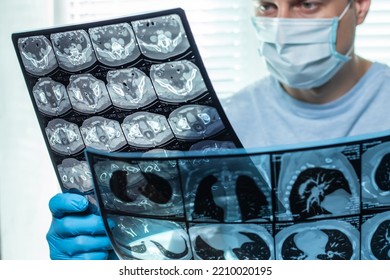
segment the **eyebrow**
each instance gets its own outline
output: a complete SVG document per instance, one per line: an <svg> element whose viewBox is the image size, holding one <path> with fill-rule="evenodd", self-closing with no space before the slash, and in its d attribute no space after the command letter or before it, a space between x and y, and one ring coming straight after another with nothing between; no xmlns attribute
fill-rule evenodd
<svg viewBox="0 0 390 280"><path fill-rule="evenodd" d="M256 4L275 4L275 0L251 0ZM300 3L308 0L287 0L287 3L291 4L295 4ZM327 3L331 1L332 0L315 0L322 3Z"/></svg>

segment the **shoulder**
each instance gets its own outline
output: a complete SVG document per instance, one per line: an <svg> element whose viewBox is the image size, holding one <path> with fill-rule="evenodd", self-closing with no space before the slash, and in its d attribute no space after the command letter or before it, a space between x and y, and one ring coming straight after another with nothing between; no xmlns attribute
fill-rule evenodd
<svg viewBox="0 0 390 280"><path fill-rule="evenodd" d="M371 70L370 73L372 77L380 77L378 78L389 77L390 75L390 67L389 65L377 62L374 62L370 70ZM388 81L387 78L386 81Z"/></svg>
<svg viewBox="0 0 390 280"><path fill-rule="evenodd" d="M368 70L364 75L357 83L351 91L352 92L365 92L364 96L368 98L369 97L373 97L378 98L378 94L384 91L388 94L388 89L390 82L390 67L384 63L374 62ZM357 98L359 98L360 94L351 94Z"/></svg>
<svg viewBox="0 0 390 280"><path fill-rule="evenodd" d="M379 98L379 95L385 95L386 99L388 99L389 88L390 84L390 69L389 65L377 62L374 62L371 67L358 83L356 86L356 91L363 92L367 94L371 93L371 97L372 96L376 98Z"/></svg>

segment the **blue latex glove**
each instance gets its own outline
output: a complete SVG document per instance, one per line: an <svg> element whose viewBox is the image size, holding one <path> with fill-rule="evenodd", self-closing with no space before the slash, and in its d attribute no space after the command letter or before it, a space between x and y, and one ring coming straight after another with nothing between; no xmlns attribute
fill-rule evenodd
<svg viewBox="0 0 390 280"><path fill-rule="evenodd" d="M81 195L69 193L60 193L51 198L49 205L50 210L53 216L52 222L49 230L46 236L49 246L51 259L63 260L76 259L95 260L106 259L113 255L112 247L104 227L103 221L101 216L86 213L89 203L87 199Z"/></svg>

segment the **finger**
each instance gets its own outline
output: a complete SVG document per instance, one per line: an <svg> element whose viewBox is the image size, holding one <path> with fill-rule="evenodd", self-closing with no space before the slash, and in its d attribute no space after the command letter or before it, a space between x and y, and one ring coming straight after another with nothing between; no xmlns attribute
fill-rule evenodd
<svg viewBox="0 0 390 280"><path fill-rule="evenodd" d="M81 235L79 236L62 240L61 245L64 252L70 256L75 256L81 254L95 252L101 252L103 251L108 253L108 250L112 250L112 246L108 237L106 236L93 236Z"/></svg>
<svg viewBox="0 0 390 280"><path fill-rule="evenodd" d="M106 260L108 257L109 252L108 251L105 251L101 252L91 252L87 253L79 254L72 256L72 260Z"/></svg>
<svg viewBox="0 0 390 280"><path fill-rule="evenodd" d="M109 251L103 251L99 252L91 252L79 254L72 256L71 256L64 254L55 254L51 253L49 257L53 260L104 260L108 259Z"/></svg>
<svg viewBox="0 0 390 280"><path fill-rule="evenodd" d="M48 240L52 248L56 249L51 251L57 252L56 256L69 257L74 257L81 254L101 252L107 252L106 258L107 258L109 250L113 250L109 238L106 236L95 236L82 235L74 237L64 239L52 237Z"/></svg>
<svg viewBox="0 0 390 280"><path fill-rule="evenodd" d="M62 238L73 237L79 235L105 235L106 233L102 217L94 214L79 216L67 216L60 219L54 218L52 224L55 232L58 236Z"/></svg>
<svg viewBox="0 0 390 280"><path fill-rule="evenodd" d="M77 194L67 193L60 193L51 198L49 202L49 208L55 218L60 218L67 214L71 213L75 213L82 212L87 209L88 205L88 200L83 196Z"/></svg>

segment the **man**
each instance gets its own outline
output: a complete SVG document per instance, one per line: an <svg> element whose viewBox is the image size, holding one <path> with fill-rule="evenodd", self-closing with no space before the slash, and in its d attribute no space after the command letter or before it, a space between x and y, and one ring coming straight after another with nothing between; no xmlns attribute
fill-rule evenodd
<svg viewBox="0 0 390 280"><path fill-rule="evenodd" d="M390 106L388 95L390 87L390 70L387 66L369 61L356 55L353 49L356 27L363 23L372 1L365 0L256 0L256 17L254 24L259 36L259 49L265 59L271 75L242 90L224 104L229 119L245 147L259 147L315 141L380 131L390 129L390 115L387 111ZM88 202L84 197L72 194L58 194L50 200L49 207L53 214L53 220L47 236L52 259L105 259L110 257L111 247L100 216L79 214L88 208Z"/></svg>
<svg viewBox="0 0 390 280"><path fill-rule="evenodd" d="M386 110L389 103L386 87L389 83L389 70L387 66L371 62L356 55L353 48L356 27L365 20L371 1L361 0L337 0L303 1L288 0L284 1L259 1L258 16L255 26L258 31L260 51L264 57L271 75L241 91L233 97L231 103L225 104L226 111L233 126L240 137L245 147L253 147L308 142L381 131L389 129L390 114ZM330 43L331 36L336 39L336 43Z"/></svg>

